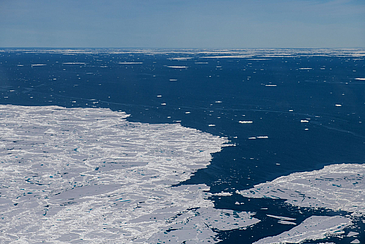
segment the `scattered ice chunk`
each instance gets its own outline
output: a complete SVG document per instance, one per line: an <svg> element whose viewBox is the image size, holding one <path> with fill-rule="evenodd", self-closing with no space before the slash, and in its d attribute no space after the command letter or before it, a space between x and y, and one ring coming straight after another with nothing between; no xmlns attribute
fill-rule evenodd
<svg viewBox="0 0 365 244"><path fill-rule="evenodd" d="M303 119L299 122L304 123L309 123L309 120L305 119Z"/></svg>
<svg viewBox="0 0 365 244"><path fill-rule="evenodd" d="M339 104L335 104L336 107L341 107L343 105Z"/></svg>
<svg viewBox="0 0 365 244"><path fill-rule="evenodd" d="M189 67L187 66L167 66L168 68L175 69L186 69Z"/></svg>
<svg viewBox="0 0 365 244"><path fill-rule="evenodd" d="M16 65L19 67L23 67L25 65L18 64L20 65Z"/></svg>
<svg viewBox="0 0 365 244"><path fill-rule="evenodd" d="M276 87L278 85L274 84L267 84L264 86L269 87Z"/></svg>
<svg viewBox="0 0 365 244"><path fill-rule="evenodd" d="M218 196L232 196L232 193L227 192L223 192L223 191L219 193L215 193L211 195Z"/></svg>
<svg viewBox="0 0 365 244"><path fill-rule="evenodd" d="M31 64L31 67L38 67L45 66L48 64Z"/></svg>
<svg viewBox="0 0 365 244"><path fill-rule="evenodd" d="M355 80L364 81L365 81L365 78L355 78Z"/></svg>
<svg viewBox="0 0 365 244"><path fill-rule="evenodd" d="M221 103L223 102L218 100L214 102L218 104Z"/></svg>
<svg viewBox="0 0 365 244"><path fill-rule="evenodd" d="M166 103L161 103L161 106L166 106Z"/></svg>
<svg viewBox="0 0 365 244"><path fill-rule="evenodd" d="M86 65L86 63L82 62L67 62L63 63L63 65Z"/></svg>
<svg viewBox="0 0 365 244"><path fill-rule="evenodd" d="M210 124L207 126L211 127L215 127L217 125L213 124Z"/></svg>
<svg viewBox="0 0 365 244"><path fill-rule="evenodd" d="M247 138L250 140L254 140L258 139L254 136L252 137Z"/></svg>
<svg viewBox="0 0 365 244"><path fill-rule="evenodd" d="M159 95L156 96L159 98L161 98L163 96L159 94Z"/></svg>
<svg viewBox="0 0 365 244"><path fill-rule="evenodd" d="M330 235L335 235L344 234L343 229L347 227L352 224L351 220L347 218L340 216L335 216L331 217L327 216L311 216L305 220L299 225L293 228L278 235L261 239L254 244L279 243L300 243L306 241L313 241L323 239Z"/></svg>
<svg viewBox="0 0 365 244"><path fill-rule="evenodd" d="M186 111L185 114L190 114L191 112L190 111Z"/></svg>
<svg viewBox="0 0 365 244"><path fill-rule="evenodd" d="M194 57L176 57L174 58L168 58L168 60L171 60L184 61L192 59Z"/></svg>
<svg viewBox="0 0 365 244"><path fill-rule="evenodd" d="M169 79L170 82L176 82L178 80L176 79Z"/></svg>
<svg viewBox="0 0 365 244"><path fill-rule="evenodd" d="M239 121L239 123L244 124L251 124L254 122L252 121Z"/></svg>
<svg viewBox="0 0 365 244"><path fill-rule="evenodd" d="M270 138L266 135L261 135L263 136L258 136L255 138L260 139L266 139Z"/></svg>
<svg viewBox="0 0 365 244"><path fill-rule="evenodd" d="M350 231L347 235L347 237L353 237L358 235L359 233L358 232Z"/></svg>
<svg viewBox="0 0 365 244"><path fill-rule="evenodd" d="M295 221L296 219L297 218L293 218L282 216L278 216L269 214L265 214L269 217L274 218L282 220L291 221Z"/></svg>
<svg viewBox="0 0 365 244"><path fill-rule="evenodd" d="M305 67L301 68L298 69L302 70L309 70L313 69L308 67Z"/></svg>
<svg viewBox="0 0 365 244"><path fill-rule="evenodd" d="M296 225L296 223L294 222L292 222L284 220L279 220L278 222L279 224L290 225Z"/></svg>
<svg viewBox="0 0 365 244"><path fill-rule="evenodd" d="M355 244L362 243L357 239L354 240L349 243Z"/></svg>
<svg viewBox="0 0 365 244"><path fill-rule="evenodd" d="M117 64L124 65L140 65L144 63L142 62L136 62L128 61L130 62L126 61L123 61L125 62L120 62Z"/></svg>

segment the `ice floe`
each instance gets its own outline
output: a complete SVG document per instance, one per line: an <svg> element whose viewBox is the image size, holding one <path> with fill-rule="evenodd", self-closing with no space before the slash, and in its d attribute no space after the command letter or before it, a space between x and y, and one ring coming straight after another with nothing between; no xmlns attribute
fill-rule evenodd
<svg viewBox="0 0 365 244"><path fill-rule="evenodd" d="M345 211L357 213L363 215L365 214L365 164L334 164L326 166L322 169L308 172L304 172L294 173L287 176L283 176L269 182L259 184L252 188L247 190L243 190L239 192L242 196L253 198L261 198L284 199L289 203L293 205L302 207L325 208L337 211Z"/></svg>
<svg viewBox="0 0 365 244"><path fill-rule="evenodd" d="M299 225L295 227L276 236L263 238L256 242L253 243L258 244L291 243L300 243L304 241L319 240L331 235L336 235L343 234L343 229L351 224L351 220L347 218L339 216L335 216L331 217L327 216L311 216L305 220Z"/></svg>
<svg viewBox="0 0 365 244"><path fill-rule="evenodd" d="M86 65L86 63L84 62L66 62L61 64L65 65Z"/></svg>
<svg viewBox="0 0 365 244"><path fill-rule="evenodd" d="M208 165L212 158L211 154L220 151L223 146L229 145L227 139L184 127L179 124L151 124L126 121L127 114L99 108L66 108L54 106L28 106L0 105L0 150L1 214L2 221L0 242L65 242L84 241L92 243L153 243L160 238L170 238L172 242L204 240L208 242L217 242L215 230L224 230L242 228L260 222L249 213L214 209L212 200L208 200L210 194L208 185L184 185L170 187L190 178L193 172Z"/></svg>
<svg viewBox="0 0 365 244"><path fill-rule="evenodd" d="M48 64L31 64L31 67L40 67L45 66Z"/></svg>
<svg viewBox="0 0 365 244"><path fill-rule="evenodd" d="M167 66L168 68L175 69L186 69L189 67L187 66Z"/></svg>
<svg viewBox="0 0 365 244"><path fill-rule="evenodd" d="M126 62L120 62L117 64L124 65L139 65L144 63L142 62L130 62L124 61Z"/></svg>
<svg viewBox="0 0 365 244"><path fill-rule="evenodd" d="M245 121L239 121L240 124L252 124L253 122L254 121L247 120Z"/></svg>

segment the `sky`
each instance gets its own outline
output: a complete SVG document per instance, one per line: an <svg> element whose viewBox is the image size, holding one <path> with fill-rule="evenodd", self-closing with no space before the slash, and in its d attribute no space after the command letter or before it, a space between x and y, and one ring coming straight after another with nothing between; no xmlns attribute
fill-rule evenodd
<svg viewBox="0 0 365 244"><path fill-rule="evenodd" d="M365 47L365 0L359 0L61 0L0 0L0 47L97 48L322 48Z"/></svg>

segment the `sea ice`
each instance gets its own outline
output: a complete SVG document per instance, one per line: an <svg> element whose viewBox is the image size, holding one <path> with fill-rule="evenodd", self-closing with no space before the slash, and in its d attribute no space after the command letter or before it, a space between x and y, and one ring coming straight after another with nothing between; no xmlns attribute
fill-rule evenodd
<svg viewBox="0 0 365 244"><path fill-rule="evenodd" d="M361 215L365 215L365 164L334 164L323 167L323 169L306 172L293 173L287 176L283 176L269 182L259 184L250 189L239 191L242 196L253 198L261 198L284 199L289 203L296 206L305 207L313 207L317 208L321 207L329 209L347 211L357 213Z"/></svg>
<svg viewBox="0 0 365 244"><path fill-rule="evenodd" d="M229 145L227 139L184 127L179 124L151 124L126 121L127 114L99 108L66 108L54 106L28 106L0 105L0 156L1 210L0 243L21 241L34 242L63 242L84 241L92 243L152 243L167 233L173 242L188 240L198 240L202 237L206 241L217 242L215 230L224 230L242 228L260 222L249 213L213 209L213 202L209 200L209 187L205 185L185 185L170 187L190 178L193 172L208 165L212 158L211 154L220 151L223 146Z"/></svg>
<svg viewBox="0 0 365 244"><path fill-rule="evenodd" d="M343 229L351 224L351 220L347 218L339 216L335 216L331 217L327 216L311 216L305 220L299 225L295 227L276 236L263 238L256 242L253 243L258 244L263 244L286 243L300 243L304 241L325 239L324 238L330 235L336 235L343 234Z"/></svg>

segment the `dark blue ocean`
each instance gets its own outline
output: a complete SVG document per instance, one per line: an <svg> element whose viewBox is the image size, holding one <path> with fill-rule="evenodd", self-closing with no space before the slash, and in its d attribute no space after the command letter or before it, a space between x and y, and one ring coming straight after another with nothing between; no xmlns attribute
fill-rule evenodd
<svg viewBox="0 0 365 244"><path fill-rule="evenodd" d="M325 166L344 163L361 164L365 161L365 50L301 49L187 50L64 49L3 49L0 53L0 105L40 106L59 106L67 108L105 108L130 114L127 121L152 124L180 124L184 127L191 128L217 136L226 137L234 145L225 147L214 155L208 167L199 169L187 180L173 186L205 184L210 188L210 199L216 209L254 212L253 217L261 221L246 228L214 229L218 243L252 243L268 236L276 236L297 226L310 216L349 216L352 212L324 207L316 208L297 206L285 203L285 199L257 198L245 197L238 192L249 189L259 184L298 172L309 172L321 169ZM314 240L306 240L301 243L351 243L355 240L365 241L365 216L361 215L351 219L353 224L345 227L340 235L331 235ZM282 224L267 215L283 216L295 219L292 224ZM230 194L216 194L223 192Z"/></svg>

